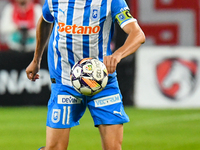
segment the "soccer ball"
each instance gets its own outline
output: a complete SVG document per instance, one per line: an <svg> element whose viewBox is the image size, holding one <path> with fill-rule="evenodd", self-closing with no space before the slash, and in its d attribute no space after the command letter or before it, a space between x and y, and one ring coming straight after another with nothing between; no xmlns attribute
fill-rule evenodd
<svg viewBox="0 0 200 150"><path fill-rule="evenodd" d="M70 75L70 79L75 90L82 94L87 96L91 96L96 94L103 90L107 84L108 78L108 73L106 67L102 62L97 59L91 58L84 58L76 63L72 68Z"/></svg>

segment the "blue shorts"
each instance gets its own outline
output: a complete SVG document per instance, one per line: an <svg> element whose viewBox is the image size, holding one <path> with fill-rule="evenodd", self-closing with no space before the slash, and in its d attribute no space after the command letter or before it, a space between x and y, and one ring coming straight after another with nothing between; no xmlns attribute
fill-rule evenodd
<svg viewBox="0 0 200 150"><path fill-rule="evenodd" d="M96 126L104 124L108 124L112 125L117 124L121 124L129 122L129 118L125 112L124 109L121 95L116 77L109 78L107 86L99 93L93 96L85 96L79 93L72 87L64 85L58 84L52 84L52 90L50 99L48 103L47 123L46 125L53 128L70 128L74 126L79 125L79 120L83 115L87 107L88 107L92 117L94 121L94 125Z"/></svg>

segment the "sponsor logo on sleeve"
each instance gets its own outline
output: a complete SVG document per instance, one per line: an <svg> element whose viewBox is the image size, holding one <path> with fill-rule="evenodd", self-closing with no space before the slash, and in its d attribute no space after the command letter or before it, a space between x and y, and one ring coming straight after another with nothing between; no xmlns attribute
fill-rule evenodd
<svg viewBox="0 0 200 150"><path fill-rule="evenodd" d="M119 103L121 102L121 98L120 98L119 94L115 94L117 95L114 95L102 98L94 100L95 106L96 107L101 107L110 105L114 104Z"/></svg>

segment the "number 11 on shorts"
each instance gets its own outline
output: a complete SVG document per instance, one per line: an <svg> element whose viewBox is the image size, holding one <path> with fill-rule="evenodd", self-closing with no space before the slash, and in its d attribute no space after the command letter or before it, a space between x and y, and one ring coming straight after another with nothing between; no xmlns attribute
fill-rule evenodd
<svg viewBox="0 0 200 150"><path fill-rule="evenodd" d="M71 107L69 105L68 107L64 106L63 107L63 113L62 124L64 125L66 124L64 123L69 124L70 115L71 111ZM67 109L67 110L66 111L66 109ZM66 114L66 112L67 112L67 113ZM66 117L66 115L67 115L67 116Z"/></svg>

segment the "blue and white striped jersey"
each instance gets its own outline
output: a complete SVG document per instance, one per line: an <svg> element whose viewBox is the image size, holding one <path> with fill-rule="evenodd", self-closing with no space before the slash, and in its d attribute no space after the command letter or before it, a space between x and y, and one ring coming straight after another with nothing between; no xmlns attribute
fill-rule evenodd
<svg viewBox="0 0 200 150"><path fill-rule="evenodd" d="M51 78L55 78L56 82L71 86L70 77L70 72L73 65L78 61L83 58L89 57L96 58L103 61L103 57L112 54L110 47L110 43L114 32L114 23L116 19L122 28L128 23L136 20L128 12L129 8L124 0L46 0L43 6L43 19L50 23L54 23L54 27L49 41L48 50L48 61L50 74Z"/></svg>

